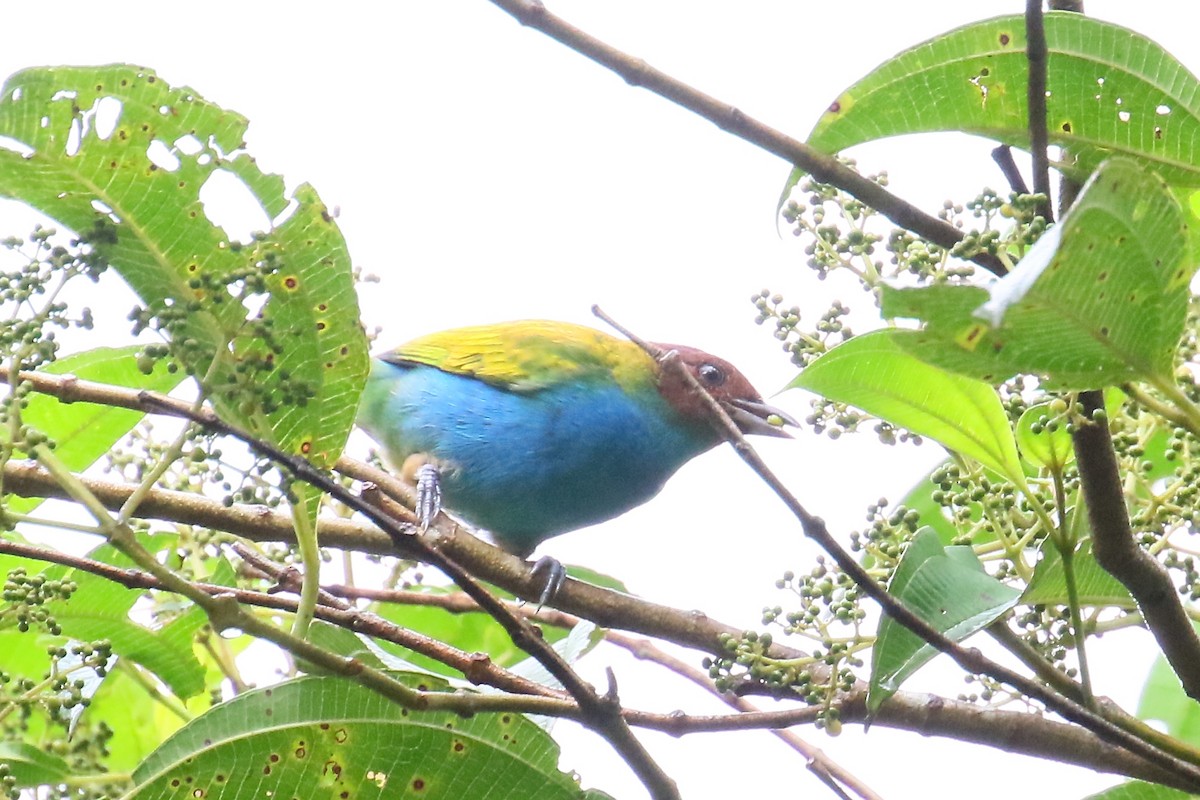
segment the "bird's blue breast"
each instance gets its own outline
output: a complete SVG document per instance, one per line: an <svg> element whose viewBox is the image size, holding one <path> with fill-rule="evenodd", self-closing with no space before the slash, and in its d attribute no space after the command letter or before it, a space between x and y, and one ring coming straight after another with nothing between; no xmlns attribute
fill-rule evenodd
<svg viewBox="0 0 1200 800"><path fill-rule="evenodd" d="M381 444L397 467L412 454L429 454L441 464L444 506L481 528L485 528L515 552L526 553L548 537L614 517L651 498L683 463L716 444L711 429L681 420L652 389L647 395L629 396L615 383L562 384L528 393L514 393L474 379L425 366L399 366L376 361L360 410L359 424Z"/></svg>

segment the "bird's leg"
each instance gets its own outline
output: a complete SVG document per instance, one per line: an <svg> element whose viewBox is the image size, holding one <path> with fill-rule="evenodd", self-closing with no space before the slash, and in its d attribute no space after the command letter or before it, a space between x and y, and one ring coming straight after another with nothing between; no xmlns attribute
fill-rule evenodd
<svg viewBox="0 0 1200 800"><path fill-rule="evenodd" d="M416 471L416 485L417 493L415 510L423 530L429 529L441 508L441 486L439 469L432 463L425 463Z"/></svg>
<svg viewBox="0 0 1200 800"><path fill-rule="evenodd" d="M530 573L533 580L545 579L545 583L538 599L538 610L556 596L567 576L566 570L558 560L549 556L543 556L534 563Z"/></svg>

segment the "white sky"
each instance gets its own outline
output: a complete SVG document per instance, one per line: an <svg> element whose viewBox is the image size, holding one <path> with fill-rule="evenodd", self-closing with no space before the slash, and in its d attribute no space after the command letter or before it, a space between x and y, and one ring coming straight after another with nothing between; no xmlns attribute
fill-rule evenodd
<svg viewBox="0 0 1200 800"><path fill-rule="evenodd" d="M362 298L367 324L383 326L382 346L439 328L526 317L547 317L595 324L588 309L595 302L646 338L692 344L731 358L769 396L794 374L765 329L754 328L748 297L763 286L782 291L812 316L824 311L828 290L803 269L799 248L776 235L773 210L788 165L619 78L518 23L484 0L393 3L103 3L42 0L25 10L0 49L0 75L44 64L140 63L251 119L248 147L263 168L315 186L340 217L355 262L383 279ZM691 0L548 0L550 8L581 28L801 139L836 93L891 54L969 20L1022 10L1022 2L837 3ZM761 606L778 602L771 583L787 567L804 568L813 552L775 498L725 449L692 462L655 501L601 527L553 540L541 551L615 575L650 600L704 611L730 624L758 628ZM1045 796L1083 796L1113 779L942 740L849 727L841 738L800 731L887 798L940 797L1008 798L1034 784ZM760 450L811 509L842 534L861 526L866 504L883 495L895 500L938 458L936 447L883 449L868 442L830 444L803 433L796 442L767 441ZM765 734L702 735L681 740L644 735L687 798L760 790L807 797L827 796L796 756ZM968 199L983 185L1003 186L984 142L950 135L880 143L856 151L866 169L888 169L895 191L933 211L945 197ZM640 708L708 713L720 706L656 670L606 649L585 660L586 673L599 681L607 664L616 669L625 702ZM1090 1L1089 12L1154 36L1195 71L1200 65L1184 3ZM644 797L642 788L596 737L561 727L565 765L620 798ZM1098 669L1098 691L1132 705L1148 660L1108 659ZM0 235L24 232L26 216L0 205ZM774 401L802 417L808 400L791 393ZM1110 636L1100 657L1129 651L1131 639ZM126 331L124 300L101 326ZM913 685L938 689L938 676L922 675ZM960 691L953 669L940 688Z"/></svg>

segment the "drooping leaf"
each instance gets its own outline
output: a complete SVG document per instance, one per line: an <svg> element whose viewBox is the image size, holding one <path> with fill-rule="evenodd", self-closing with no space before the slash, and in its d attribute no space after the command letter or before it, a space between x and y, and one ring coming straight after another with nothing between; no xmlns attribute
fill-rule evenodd
<svg viewBox="0 0 1200 800"><path fill-rule="evenodd" d="M582 791L572 777L558 770L558 745L518 713L480 714L465 719L453 713L407 710L351 681L333 677L306 677L241 695L213 709L183 728L140 765L132 776L137 787L126 796L127 800L166 797L174 786L186 786L189 791L240 797L251 792L277 797L353 797L365 800L410 796L479 797L484 786L490 800L603 797ZM432 676L418 675L400 679L435 691L442 688Z"/></svg>
<svg viewBox="0 0 1200 800"><path fill-rule="evenodd" d="M112 731L112 738L105 743L108 756L105 762L109 769L118 772L130 772L170 735L185 723L163 703L157 702L150 696L145 679L137 680L126 663L109 673L82 717L82 722L102 723Z"/></svg>
<svg viewBox="0 0 1200 800"><path fill-rule="evenodd" d="M1048 131L1051 143L1064 146L1076 160L1070 171L1082 179L1113 154L1136 159L1142 168L1154 170L1172 184L1200 186L1200 80L1157 43L1130 30L1082 14L1050 12L1043 17L1047 46L1047 99ZM1020 147L1028 147L1028 64L1023 16L1007 16L967 25L913 47L890 59L838 96L816 125L807 142L823 152L834 153L858 143L901 134L934 131L964 131Z"/></svg>
<svg viewBox="0 0 1200 800"><path fill-rule="evenodd" d="M907 331L881 330L853 338L820 357L789 384L789 388L801 388L855 406L882 419L933 440L1011 479L1022 474L1019 459L1009 422L994 388L980 381L956 375L923 362L895 344Z"/></svg>
<svg viewBox="0 0 1200 800"><path fill-rule="evenodd" d="M1190 281L1196 265L1182 262L1188 233L1179 206L1160 179L1127 160L1114 159L1106 162L1087 184L1063 222L1039 241L1013 272L986 288L945 285L904 289L884 287L881 312L888 318L915 318L924 321L924 329L895 334L895 343L926 362L995 384L1015 374L1037 374L1059 388L1093 389L1134 379L1172 381L1174 354L1185 324Z"/></svg>
<svg viewBox="0 0 1200 800"><path fill-rule="evenodd" d="M1020 592L988 575L969 546L943 547L936 532L927 527L918 531L905 551L889 585L889 592L915 614L951 640L960 641L987 626L1017 602ZM883 616L872 652L872 664L867 703L868 709L874 710L899 689L903 682L938 653L935 648L888 616Z"/></svg>

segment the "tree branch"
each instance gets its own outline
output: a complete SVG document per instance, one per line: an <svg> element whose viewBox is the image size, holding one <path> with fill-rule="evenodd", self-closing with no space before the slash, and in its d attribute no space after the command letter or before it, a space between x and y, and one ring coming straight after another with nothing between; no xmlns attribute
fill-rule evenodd
<svg viewBox="0 0 1200 800"><path fill-rule="evenodd" d="M947 736L1036 757L1050 758L1076 766L1186 788L1192 785L1173 774L1156 768L1124 750L1102 742L1085 729L1029 713L1004 711L929 695L897 693L873 717L866 714L866 686L861 684L837 698L844 722L870 724L919 733L926 736ZM765 728L786 735L788 726L812 723L821 710L812 706L786 710L745 712L731 715L700 715L622 710L630 724L675 735ZM170 591L161 581L143 570L119 568L94 560L0 538L0 552L80 569L131 588ZM452 613L483 613L477 604L463 593L431 595L423 593L331 585L324 588L325 595L436 606ZM578 707L561 692L510 678L499 667L488 670L498 676L494 682L474 664L463 675L476 683L492 685L514 692L532 690L548 699L535 707L536 713L578 719ZM358 613L329 607L322 601L316 617L352 631L362 631L412 648L413 643L402 636L392 638L395 627L383 620L377 628L357 622ZM290 612L297 606L295 598L210 584L194 584L211 595L232 595L239 603ZM581 619L557 610L512 606L514 611L546 624L572 628ZM637 655L675 669L669 657L660 660L658 648L647 649L643 641L609 631L606 637ZM528 710L522 701L515 700L509 710ZM740 698L733 698L737 708L746 702Z"/></svg>
<svg viewBox="0 0 1200 800"><path fill-rule="evenodd" d="M1099 392L1084 392L1078 396L1087 420L1075 426L1072 437L1080 479L1092 531L1093 553L1100 566L1120 581L1135 599L1148 627L1190 698L1200 701L1200 643L1167 570L1138 544L1134 538L1124 497L1124 490L1104 410L1103 394Z"/></svg>
<svg viewBox="0 0 1200 800"><path fill-rule="evenodd" d="M615 322L597 307L593 307L593 312L661 361L664 369L674 369L677 375L703 403L713 424L761 480L775 492L801 524L804 534L824 549L847 575L893 619L951 658L971 674L984 674L1019 691L1069 720L1085 727L1107 742L1126 748L1165 770L1174 770L1200 787L1200 767L1187 762L1132 734L1084 706L986 657L978 649L965 647L949 639L911 611L874 579L833 537L821 519L811 514L774 474L722 408L679 361L642 340Z"/></svg>
<svg viewBox="0 0 1200 800"><path fill-rule="evenodd" d="M820 152L747 115L737 108L702 92L599 40L549 12L540 0L490 0L524 25L534 28L619 75L630 85L642 87L712 122L722 129L783 159L822 182L834 185L878 211L894 223L949 250L962 240L963 233L952 225L922 211L841 163L834 157ZM998 276L1006 273L1006 267L996 256L980 252L970 259Z"/></svg>
<svg viewBox="0 0 1200 800"><path fill-rule="evenodd" d="M1185 776L1149 764L1117 747L1112 747L1088 731L1031 714L1015 714L1000 727L988 721L999 712L952 700L900 692L885 702L877 716L868 720L865 711L865 686L861 684L840 699L843 722L864 722L917 731L925 735L944 735L1188 789L1198 785ZM719 655L723 636L740 636L743 630L692 612L678 610L569 579L555 599L556 606L604 626L632 631ZM231 506L191 493L153 489L139 507L139 517L207 527L262 542L293 542L290 516L261 507ZM449 524L409 538L426 540L484 580L519 595L535 596L540 588L529 583L526 563ZM34 372L21 374L36 390L69 402L92 402L144 411L137 391L63 376ZM322 517L320 527L323 545L377 554L391 554L395 549L389 538L373 526L350 520ZM24 497L68 497L48 473L28 462L9 462L4 469L5 490ZM747 727L781 727L813 721L817 712L811 708L784 712L759 712L759 716L712 719L695 717L699 730L726 730ZM79 481L109 509L118 511L134 487L80 476ZM361 463L342 458L338 468L365 480L396 484L389 489L401 494L405 491L394 479ZM668 715L657 722L639 719L637 724L677 734L685 730L689 719ZM769 653L774 657L787 658L802 654L776 642ZM155 412L173 415L171 398L160 398ZM546 610L537 618L549 622L557 612ZM420 557L414 549L404 557ZM1026 725L1019 734L1013 728Z"/></svg>
<svg viewBox="0 0 1200 800"><path fill-rule="evenodd" d="M603 696L581 679L571 666L555 651L525 619L512 613L501 601L489 593L476 578L440 549L430 546L423 538L413 535L413 525L400 522L353 493L302 457L290 454L229 424L209 410L179 409L177 403L153 392L143 391L138 396L142 409L149 412L164 411L188 419L208 431L236 439L257 455L287 469L295 478L319 489L378 525L392 540L407 549L409 544L416 548L421 560L436 567L467 593L503 627L516 645L531 655L563 685L579 705L582 713L581 722L607 740L622 757L647 788L655 800L672 800L679 797L674 781L662 771L624 721L613 684Z"/></svg>
<svg viewBox="0 0 1200 800"><path fill-rule="evenodd" d="M1124 489L1107 422L1096 423L1097 416L1105 421L1103 392L1090 390L1079 394L1085 420L1071 432L1083 494L1092 530L1093 552L1099 565L1121 582L1138 604L1147 625L1190 698L1200 701L1200 642L1167 570L1135 541L1124 497ZM1029 122L1034 170L1035 191L1049 194L1049 173L1046 95L1046 45L1040 0L1027 0L1026 20L1030 76L1029 97ZM1047 201L1041 213L1049 223L1054 220ZM1069 185L1063 196L1075 197L1075 187ZM1082 633L1077 631L1078 647L1082 649Z"/></svg>

